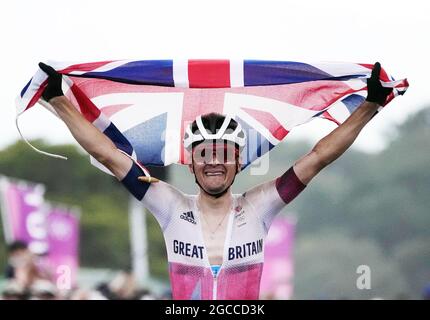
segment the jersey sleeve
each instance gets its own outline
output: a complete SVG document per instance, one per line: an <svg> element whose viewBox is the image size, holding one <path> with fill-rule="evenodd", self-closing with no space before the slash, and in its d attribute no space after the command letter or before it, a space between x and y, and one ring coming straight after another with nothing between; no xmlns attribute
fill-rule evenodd
<svg viewBox="0 0 430 320"><path fill-rule="evenodd" d="M176 210L177 206L186 200L186 196L171 185L161 181L154 183L147 183L138 180L138 177L143 175L143 170L134 161L133 164L127 175L120 181L130 193L138 200L142 202L143 206L149 210L155 217L163 230L164 231L170 222L172 215Z"/></svg>
<svg viewBox="0 0 430 320"><path fill-rule="evenodd" d="M258 216L264 225L267 233L272 222L275 217L282 209L302 192L306 186L299 180L294 171L293 166L281 176L276 179L259 185L249 190L244 194L244 198L253 206Z"/></svg>

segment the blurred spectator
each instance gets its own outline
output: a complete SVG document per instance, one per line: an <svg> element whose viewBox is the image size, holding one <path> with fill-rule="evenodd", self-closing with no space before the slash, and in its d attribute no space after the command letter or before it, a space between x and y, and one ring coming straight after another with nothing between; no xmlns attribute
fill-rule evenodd
<svg viewBox="0 0 430 320"><path fill-rule="evenodd" d="M67 297L71 300L107 300L107 298L100 293L100 292L96 290L81 289L77 289L72 292L71 292L69 297Z"/></svg>
<svg viewBox="0 0 430 320"><path fill-rule="evenodd" d="M410 298L408 294L406 293L400 293L395 296L395 300L409 300Z"/></svg>
<svg viewBox="0 0 430 320"><path fill-rule="evenodd" d="M169 289L171 288L167 289L161 294L160 299L161 300L172 300L173 298L171 289Z"/></svg>
<svg viewBox="0 0 430 320"><path fill-rule="evenodd" d="M27 300L29 296L29 292L21 285L16 281L12 280L6 284L6 285L2 293L2 299L5 300Z"/></svg>
<svg viewBox="0 0 430 320"><path fill-rule="evenodd" d="M28 290L29 290L30 299L33 300L53 300L58 298L58 294L57 289L54 284L53 285L50 281L43 279L36 279L31 285Z"/></svg>
<svg viewBox="0 0 430 320"><path fill-rule="evenodd" d="M7 249L8 251L8 263L6 267L5 275L6 279L10 279L14 278L14 277L15 271L14 273L15 268L14 265L19 264L23 261L27 260L29 256L31 253L25 243L21 241L16 241L10 244L9 244Z"/></svg>
<svg viewBox="0 0 430 320"><path fill-rule="evenodd" d="M148 290L144 289L139 289L137 282L132 272L128 271L121 271L109 282L102 283L97 286L96 290L104 297L109 300L151 300L156 298Z"/></svg>
<svg viewBox="0 0 430 320"><path fill-rule="evenodd" d="M155 300L156 298L149 290L145 289L140 289L136 294L135 298L139 300Z"/></svg>
<svg viewBox="0 0 430 320"><path fill-rule="evenodd" d="M423 299L426 300L430 300L430 283L424 288L423 295Z"/></svg>
<svg viewBox="0 0 430 320"><path fill-rule="evenodd" d="M9 258L9 280L4 289L1 298L5 300L52 300L56 299L77 300L153 300L158 298L148 290L140 287L131 271L121 271L110 281L101 283L95 289L73 288L75 289L62 292L49 280L41 276L37 269L34 261L34 257L24 244L20 243L12 246ZM160 298L163 299L171 299L170 291Z"/></svg>
<svg viewBox="0 0 430 320"><path fill-rule="evenodd" d="M98 286L97 289L103 296L110 300L126 300L135 299L136 294L137 290L137 284L133 275L133 274L127 271L122 271L116 275L109 283L103 283Z"/></svg>
<svg viewBox="0 0 430 320"><path fill-rule="evenodd" d="M15 241L8 246L8 264L6 270L6 277L9 281L2 295L7 299L13 298L22 299L56 299L58 294L56 288L49 279L49 277L37 264L37 257L30 251L25 243L21 241Z"/></svg>

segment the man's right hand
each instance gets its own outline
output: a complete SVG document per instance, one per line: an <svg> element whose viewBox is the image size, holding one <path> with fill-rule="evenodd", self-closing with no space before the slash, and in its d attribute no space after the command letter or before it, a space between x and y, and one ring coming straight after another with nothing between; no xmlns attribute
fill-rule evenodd
<svg viewBox="0 0 430 320"><path fill-rule="evenodd" d="M64 96L61 86L62 82L62 75L51 67L43 63L39 63L39 67L48 75L48 82L42 96L45 101L50 101L57 114L65 123L76 140L88 153L105 166L121 181L131 169L133 162L130 158L118 150L115 144L104 134L83 116L67 97ZM54 101L51 100L57 97L59 98Z"/></svg>
<svg viewBox="0 0 430 320"><path fill-rule="evenodd" d="M48 83L42 95L43 99L48 102L54 97L63 96L64 94L62 90L62 75L50 66L45 64L41 62L40 61L39 66L48 76Z"/></svg>

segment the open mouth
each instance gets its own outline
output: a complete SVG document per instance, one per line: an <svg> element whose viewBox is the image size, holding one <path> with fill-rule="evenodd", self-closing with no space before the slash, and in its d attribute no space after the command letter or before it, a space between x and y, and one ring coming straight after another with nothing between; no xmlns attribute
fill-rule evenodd
<svg viewBox="0 0 430 320"><path fill-rule="evenodd" d="M208 176L219 176L224 175L224 172L205 172L205 175Z"/></svg>
<svg viewBox="0 0 430 320"><path fill-rule="evenodd" d="M207 176L220 176L225 175L225 171L224 169L220 167L221 168L212 168L204 170L204 175Z"/></svg>

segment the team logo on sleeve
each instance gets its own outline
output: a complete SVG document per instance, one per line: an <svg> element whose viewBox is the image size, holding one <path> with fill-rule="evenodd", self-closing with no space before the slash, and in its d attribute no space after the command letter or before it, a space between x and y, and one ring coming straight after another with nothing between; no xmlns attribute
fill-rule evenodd
<svg viewBox="0 0 430 320"><path fill-rule="evenodd" d="M180 218L193 224L197 224L196 223L193 212L191 211L187 211L189 212L185 212L181 214Z"/></svg>

